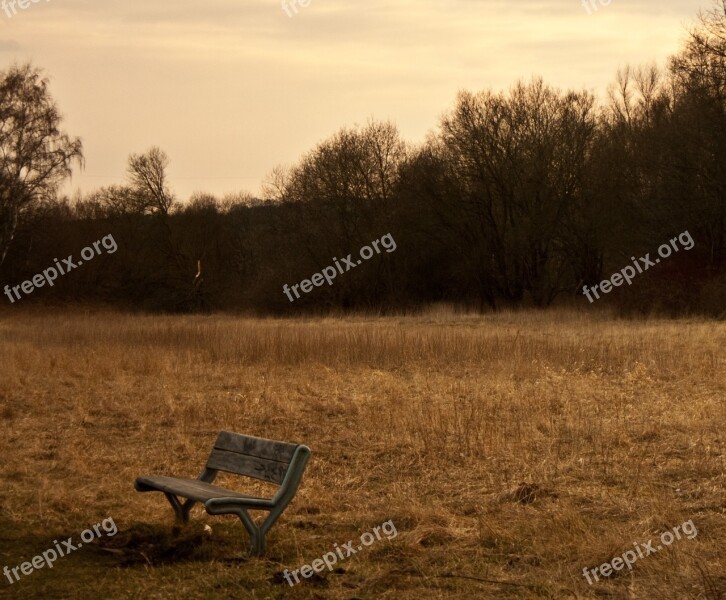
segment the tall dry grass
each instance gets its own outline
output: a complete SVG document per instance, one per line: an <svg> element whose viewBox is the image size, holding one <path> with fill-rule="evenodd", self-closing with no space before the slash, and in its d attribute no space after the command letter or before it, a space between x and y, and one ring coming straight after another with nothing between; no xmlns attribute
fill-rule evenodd
<svg viewBox="0 0 726 600"><path fill-rule="evenodd" d="M726 325L703 321L622 321L573 313L503 313L486 317L439 314L418 317L285 320L256 320L227 317L155 317L109 313L35 314L31 312L0 319L0 452L0 559L13 566L48 547L49 535L73 535L110 513L122 529L116 540L11 586L0 583L0 593L81 597L90 589L98 597L148 597L459 598L561 598L567 597L726 598ZM161 496L133 492L134 477L152 472L196 477L217 431L223 429L308 444L315 453L298 496L271 534L267 559L235 561L243 546L243 529L232 521L194 513L194 518L213 526L212 538L199 537L197 529L170 536L171 512ZM346 572L327 574L290 589L278 571L296 568L389 519L400 531L395 541L379 543L340 565ZM634 570L588 587L582 567L594 567L691 518L700 533L636 564Z"/></svg>

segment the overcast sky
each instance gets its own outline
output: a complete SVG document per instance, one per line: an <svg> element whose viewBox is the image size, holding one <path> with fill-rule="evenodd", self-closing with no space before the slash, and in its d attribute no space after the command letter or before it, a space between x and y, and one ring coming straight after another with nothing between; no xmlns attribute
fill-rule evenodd
<svg viewBox="0 0 726 600"><path fill-rule="evenodd" d="M243 189L258 194L261 182L276 164L289 164L343 126L365 123L369 118L394 120L407 140L419 143L451 106L459 89L509 88L516 80L542 74L546 82L562 88L585 88L603 97L619 66L663 61L678 49L698 11L711 5L709 0L614 0L589 15L579 0L315 0L288 18L278 0L39 0L11 17L0 11L0 63L3 69L13 62L31 61L51 76L51 90L64 115L67 132L83 138L87 168L73 177L72 189L89 190L97 186L123 182L128 154L159 145L171 158L171 186L182 200L197 189L219 194Z"/></svg>

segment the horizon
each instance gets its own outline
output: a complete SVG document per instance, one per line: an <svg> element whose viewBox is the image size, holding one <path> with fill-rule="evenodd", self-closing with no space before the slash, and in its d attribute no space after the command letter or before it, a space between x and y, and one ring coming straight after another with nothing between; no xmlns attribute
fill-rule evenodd
<svg viewBox="0 0 726 600"><path fill-rule="evenodd" d="M84 140L85 170L77 169L62 191L70 195L125 181L128 156L158 146L170 156L169 179L177 198L183 201L198 190L220 196L241 191L261 198L263 180L277 165L294 165L302 155L342 128L365 124L368 120L393 121L407 142L420 144L452 106L459 91L503 90L539 75L550 87L591 91L603 103L619 68L656 63L660 67L679 49L699 11L711 3L668 0L655 7L642 1L615 0L589 14L579 0L552 0L511 5L492 0L475 7L470 0L449 0L439 8L431 1L400 0L395 6L372 0L364 8L346 6L339 0L312 0L288 16L279 2L252 0L244 6L221 0L203 6L186 2L164 7L158 0L134 7L103 2L51 0L32 4L9 17L1 10L3 65L30 61L45 72L64 118L64 130Z"/></svg>

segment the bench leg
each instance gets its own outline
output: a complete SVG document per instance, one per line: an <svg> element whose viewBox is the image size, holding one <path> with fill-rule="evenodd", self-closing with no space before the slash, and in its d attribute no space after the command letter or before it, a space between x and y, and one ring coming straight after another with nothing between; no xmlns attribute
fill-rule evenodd
<svg viewBox="0 0 726 600"><path fill-rule="evenodd" d="M275 507L270 513L260 526L255 523L245 508L239 508L236 512L250 535L251 541L251 553L256 556L263 555L265 548L265 541L266 535L272 526L278 519L284 510L284 507Z"/></svg>
<svg viewBox="0 0 726 600"><path fill-rule="evenodd" d="M237 515L250 536L250 551L252 555L257 556L263 554L265 547L265 539L268 532L272 526L279 518L284 511L286 505L281 505L275 506L265 520L258 526L250 515L246 507L233 504L225 504L213 506L205 505L207 512L212 515L229 514Z"/></svg>
<svg viewBox="0 0 726 600"><path fill-rule="evenodd" d="M272 526L279 518L284 511L285 506L276 506L270 513L260 526L253 521L246 509L240 508L236 512L250 535L251 539L251 553L256 556L263 554L265 547L265 541L266 535Z"/></svg>
<svg viewBox="0 0 726 600"><path fill-rule="evenodd" d="M174 510L176 521L179 524L185 524L189 522L189 514L196 502L190 499L188 499L182 504L176 496L165 491L164 494Z"/></svg>
<svg viewBox="0 0 726 600"><path fill-rule="evenodd" d="M265 543L265 534L257 525L246 510L245 508L240 508L234 512L236 513L250 535L250 551L252 555L257 556L261 555L264 551Z"/></svg>

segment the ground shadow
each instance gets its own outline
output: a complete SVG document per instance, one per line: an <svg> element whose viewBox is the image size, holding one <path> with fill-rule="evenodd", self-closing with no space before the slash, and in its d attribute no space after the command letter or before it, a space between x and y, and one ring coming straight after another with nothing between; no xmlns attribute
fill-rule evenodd
<svg viewBox="0 0 726 600"><path fill-rule="evenodd" d="M143 524L137 524L123 531L119 531L114 537L100 538L95 545L95 552L115 556L119 567L130 567L146 564L152 566L168 565L183 562L207 562L211 560L224 563L237 564L246 562L246 540L237 535L227 532L225 527L216 526L213 536L210 529L199 522L184 526L167 526Z"/></svg>

